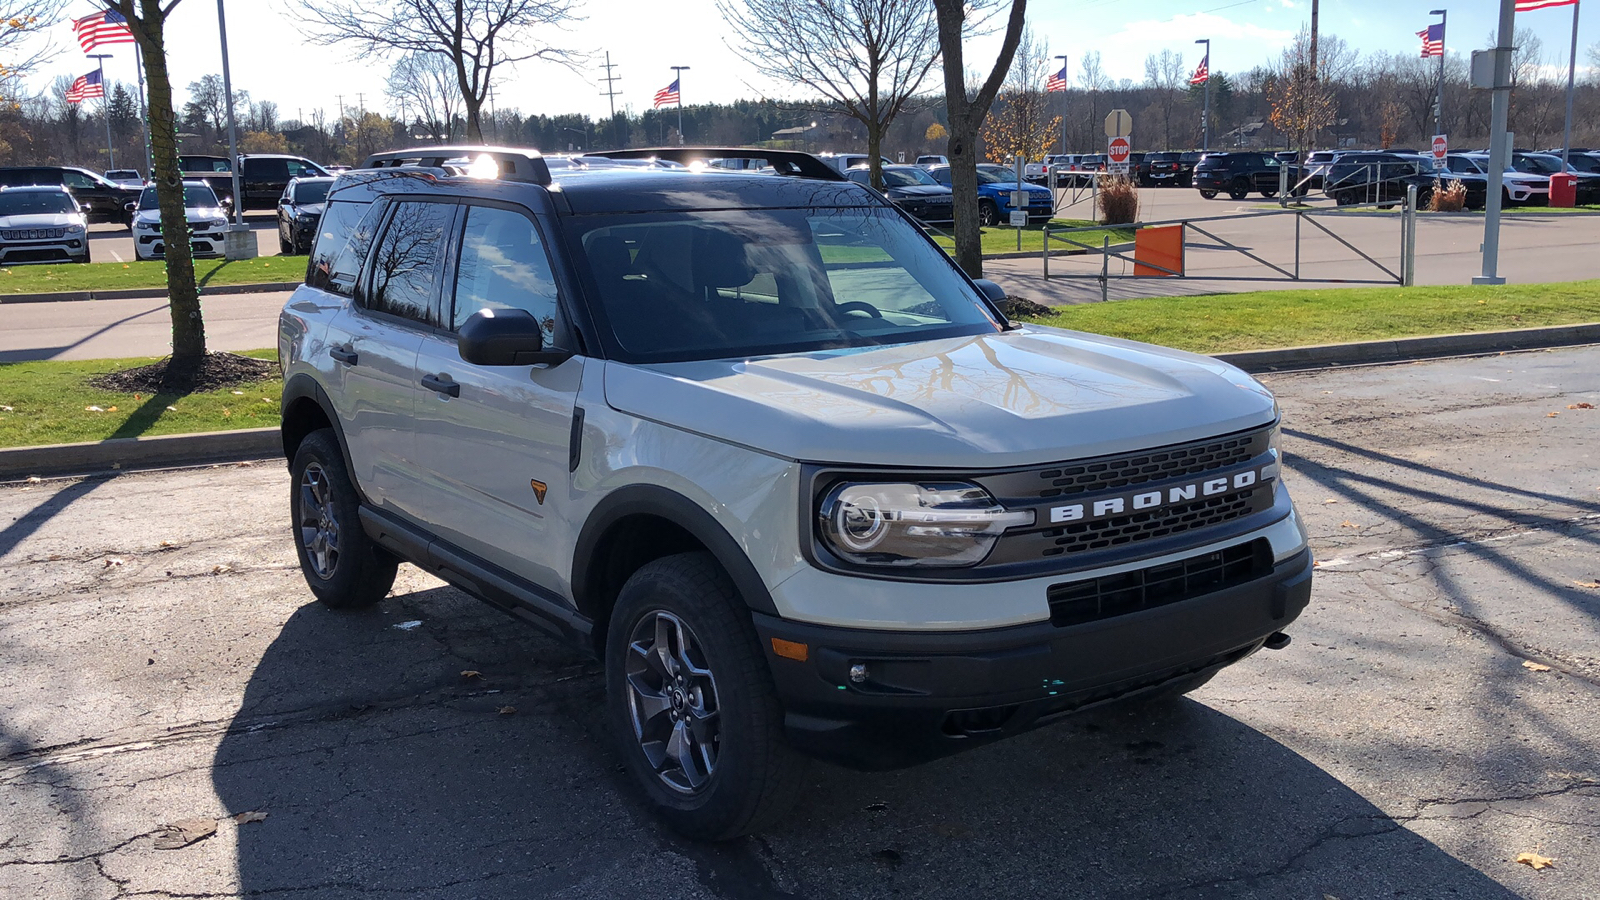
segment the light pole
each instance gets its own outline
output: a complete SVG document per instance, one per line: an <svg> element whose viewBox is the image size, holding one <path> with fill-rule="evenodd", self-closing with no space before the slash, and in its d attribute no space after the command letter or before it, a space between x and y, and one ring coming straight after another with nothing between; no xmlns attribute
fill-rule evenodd
<svg viewBox="0 0 1600 900"><path fill-rule="evenodd" d="M1436 15L1440 17L1441 46L1439 57L1439 70L1435 111L1435 117L1436 123L1435 134L1445 134L1442 125L1442 103L1443 85L1445 70L1445 59L1443 45L1447 15L1447 10L1431 10L1429 15Z"/></svg>
<svg viewBox="0 0 1600 900"><path fill-rule="evenodd" d="M1209 98L1210 66L1209 61L1210 39L1197 39L1195 43L1204 45L1205 50L1202 62L1206 65L1206 77L1203 83L1203 109L1202 116L1203 136L1202 151L1209 151L1209 135L1210 131L1209 110Z"/></svg>
<svg viewBox="0 0 1600 900"><path fill-rule="evenodd" d="M103 59L111 58L111 54L88 54L88 58L95 58L97 62L100 80L103 114L106 124L108 159L108 169L115 169L115 159L109 113L110 92L104 76Z"/></svg>
<svg viewBox="0 0 1600 900"><path fill-rule="evenodd" d="M1067 92L1065 87L1063 87L1063 109L1061 135L1061 148L1060 152L1063 154L1068 153L1066 133L1067 135ZM1062 62L1061 71L1064 82L1068 61L1068 55L1056 55L1054 58Z"/></svg>
<svg viewBox="0 0 1600 900"><path fill-rule="evenodd" d="M587 129L581 131L577 129L565 126L562 126L562 130L568 132L578 135L583 139L584 145L578 148L580 150L586 149L589 142Z"/></svg>
<svg viewBox="0 0 1600 900"><path fill-rule="evenodd" d="M228 117L231 179L232 183L234 223L225 234L225 257L230 260L254 258L258 255L257 247L248 227L242 221L243 202L234 99L231 89L231 78L225 21L224 0L217 0L219 33L221 48L222 67Z"/></svg>
<svg viewBox="0 0 1600 900"><path fill-rule="evenodd" d="M679 143L681 147L685 143L682 120L682 96L681 73L683 71L689 70L690 66L671 66L675 73L675 78L674 83L678 88L678 121Z"/></svg>

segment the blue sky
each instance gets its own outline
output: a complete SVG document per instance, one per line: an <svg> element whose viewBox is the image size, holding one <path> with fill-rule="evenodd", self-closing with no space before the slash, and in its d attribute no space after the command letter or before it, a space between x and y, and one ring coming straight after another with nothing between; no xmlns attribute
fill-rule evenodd
<svg viewBox="0 0 1600 900"><path fill-rule="evenodd" d="M1239 72L1267 62L1310 17L1310 0L1032 0L1029 21L1053 54L1068 53L1074 81L1082 53L1098 49L1110 77L1141 80L1145 55L1165 49L1180 52L1191 68L1201 55L1195 38L1213 39L1213 70ZM757 80L748 63L722 43L726 31L714 0L587 0L586 19L567 33L568 46L597 53L608 49L621 77L619 107L648 108L654 92L671 80L670 65L692 65L682 84L685 103L718 102L760 95L793 97L794 90ZM286 119L319 107L333 118L341 93L348 108L361 93L368 109L390 109L383 95L385 64L356 60L350 50L306 46L286 0L226 0L234 86L277 103ZM1359 52L1417 52L1415 32L1431 23L1430 8L1450 9L1447 48L1452 54L1482 47L1495 24L1497 4L1487 0L1322 0L1320 11L1322 32L1339 35ZM496 101L529 113L606 113L594 65L579 74L551 64L524 64L496 84ZM214 0L185 0L173 14L169 47L174 80L179 88L221 67ZM1571 19L1568 7L1519 15L1517 24L1534 28L1543 40L1548 64L1565 66ZM56 40L65 50L41 75L80 74L90 68L63 24ZM108 77L133 81L132 48L122 46L108 65ZM1600 9L1591 9L1580 31L1580 67L1584 48L1600 39ZM971 64L991 61L996 44L992 38L968 49ZM82 16L96 8L87 0L76 0L71 12Z"/></svg>

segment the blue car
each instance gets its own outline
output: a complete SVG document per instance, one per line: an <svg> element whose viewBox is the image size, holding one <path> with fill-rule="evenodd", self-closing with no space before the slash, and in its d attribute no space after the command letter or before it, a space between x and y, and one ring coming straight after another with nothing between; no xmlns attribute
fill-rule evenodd
<svg viewBox="0 0 1600 900"><path fill-rule="evenodd" d="M1013 170L999 164L980 164L977 168L980 224L986 228L1005 223L1013 210L1011 193L1019 189ZM1054 196L1052 190L1044 186L1024 183L1020 188L1027 192L1028 200L1027 212L1030 223L1046 221L1054 215ZM928 173L939 183L947 186L951 184L950 166L934 166L928 168Z"/></svg>

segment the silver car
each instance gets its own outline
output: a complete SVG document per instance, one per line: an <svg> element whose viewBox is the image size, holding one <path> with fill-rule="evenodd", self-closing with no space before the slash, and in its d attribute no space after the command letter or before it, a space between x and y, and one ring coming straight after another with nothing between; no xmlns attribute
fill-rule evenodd
<svg viewBox="0 0 1600 900"><path fill-rule="evenodd" d="M228 221L228 212L208 185L197 182L184 182L184 205L193 254L196 258L221 257L224 253L224 235ZM151 260L163 258L165 254L165 239L156 187L152 185L145 188L134 212L133 224L136 257L140 260Z"/></svg>
<svg viewBox="0 0 1600 900"><path fill-rule="evenodd" d="M25 186L0 189L0 265L42 262L65 262L88 263L90 259L86 217L74 199L65 189L55 186Z"/></svg>

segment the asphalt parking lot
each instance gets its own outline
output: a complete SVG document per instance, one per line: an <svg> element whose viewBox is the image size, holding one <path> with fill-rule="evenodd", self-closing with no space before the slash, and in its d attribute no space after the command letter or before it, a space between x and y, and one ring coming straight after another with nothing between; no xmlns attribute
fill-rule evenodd
<svg viewBox="0 0 1600 900"><path fill-rule="evenodd" d="M114 224L98 224L90 227L91 254L94 262L132 262L137 260L134 248L134 237L126 227ZM274 256L279 254L276 213L272 210L247 212L244 218L245 223L250 226L257 240L259 256Z"/></svg>
<svg viewBox="0 0 1600 900"><path fill-rule="evenodd" d="M339 614L311 604L285 531L286 473L274 463L0 487L0 897L277 896L314 900L384 894L421 898L692 898L965 897L1180 898L1534 898L1589 900L1600 895L1600 562L1599 410L1572 407L1600 403L1600 347L1267 377L1284 406L1288 473L1320 562L1313 599L1286 650L1252 656L1182 701L1095 715L908 771L868 775L817 766L795 815L772 833L716 847L688 844L659 829L637 806L599 722L600 680L593 664L407 567L390 598L369 612ZM216 833L177 849L155 849L165 823L211 820ZM1527 851L1556 860L1541 872L1513 860Z"/></svg>

